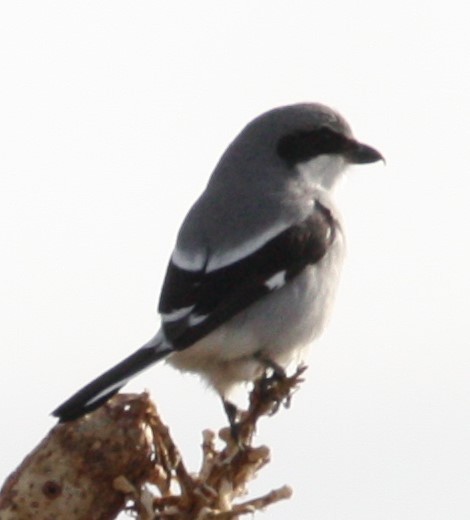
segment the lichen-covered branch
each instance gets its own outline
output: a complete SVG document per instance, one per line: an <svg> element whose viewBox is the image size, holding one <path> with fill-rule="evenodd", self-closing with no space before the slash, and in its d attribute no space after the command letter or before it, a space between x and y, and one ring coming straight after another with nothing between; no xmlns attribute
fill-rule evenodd
<svg viewBox="0 0 470 520"><path fill-rule="evenodd" d="M261 416L275 413L281 404L288 404L305 368L301 366L293 376L284 378L266 378L256 383L250 395L250 407L241 416L237 441L233 439L229 428L221 429L217 440L215 433L208 430L203 432L202 461L200 470L194 474L188 471L167 427L162 421L148 395L119 394L98 410L76 421L55 426L46 437L6 481L0 493L0 520L52 519L81 520L112 520L122 511L126 510L141 520L163 519L182 520L228 520L251 514L291 495L290 489L285 486L259 497L238 501L247 495L247 484L270 459L269 449L264 446L253 447L253 438L257 422Z"/></svg>

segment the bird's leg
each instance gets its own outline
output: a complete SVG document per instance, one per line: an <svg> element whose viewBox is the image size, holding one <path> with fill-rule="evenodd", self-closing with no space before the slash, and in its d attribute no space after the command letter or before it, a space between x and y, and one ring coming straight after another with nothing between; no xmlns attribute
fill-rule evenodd
<svg viewBox="0 0 470 520"><path fill-rule="evenodd" d="M240 437L240 424L238 421L239 415L239 411L237 407L231 402L227 400L222 397L222 401L225 412L229 421L231 435L235 442L239 443Z"/></svg>

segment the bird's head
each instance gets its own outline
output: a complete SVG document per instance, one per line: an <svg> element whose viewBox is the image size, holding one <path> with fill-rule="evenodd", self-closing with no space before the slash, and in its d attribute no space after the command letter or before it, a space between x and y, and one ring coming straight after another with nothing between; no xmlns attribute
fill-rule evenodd
<svg viewBox="0 0 470 520"><path fill-rule="evenodd" d="M302 103L279 107L262 114L249 123L235 139L223 158L230 158L231 165L236 165L238 173L244 175L266 176L273 172L286 176L299 174L308 175L313 182L317 182L328 188L332 186L348 164L359 164L372 163L383 159L382 155L375 149L355 139L347 122L339 113L324 105L316 103Z"/></svg>

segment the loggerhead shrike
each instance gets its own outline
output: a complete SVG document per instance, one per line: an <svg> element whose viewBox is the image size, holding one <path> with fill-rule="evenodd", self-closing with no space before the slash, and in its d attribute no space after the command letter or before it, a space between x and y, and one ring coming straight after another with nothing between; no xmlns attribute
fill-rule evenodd
<svg viewBox="0 0 470 520"><path fill-rule="evenodd" d="M344 237L339 215L331 196L334 187L349 164L371 163L384 159L377 150L355 140L347 123L338 113L321 104L305 103L276 108L261 115L248 124L225 151L210 178L205 190L190 210L182 225L170 261L161 293L158 310L161 316L161 328L148 343L80 390L52 413L62 422L75 419L101 406L135 375L163 358L180 370L199 373L220 395L231 420L231 406L226 396L235 384L260 378L267 367L282 369L297 358L304 348L322 332L330 310L344 254Z"/></svg>

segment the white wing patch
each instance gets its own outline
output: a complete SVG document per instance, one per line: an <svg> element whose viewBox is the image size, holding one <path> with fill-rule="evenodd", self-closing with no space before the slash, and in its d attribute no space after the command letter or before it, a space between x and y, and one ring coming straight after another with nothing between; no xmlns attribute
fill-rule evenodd
<svg viewBox="0 0 470 520"><path fill-rule="evenodd" d="M280 288L285 285L286 281L286 270L284 270L277 273L265 281L264 285L270 289L271 290L279 289Z"/></svg>
<svg viewBox="0 0 470 520"><path fill-rule="evenodd" d="M210 315L203 315L191 314L192 310L194 309L195 305L190 306L186 307L167 313L162 313L161 316L163 323L169 323L178 321L184 318L188 317L188 324L190 327L198 325L207 319Z"/></svg>
<svg viewBox="0 0 470 520"><path fill-rule="evenodd" d="M210 316L208 315L198 315L194 314L189 317L189 326L196 326L203 322L204 321Z"/></svg>
<svg viewBox="0 0 470 520"><path fill-rule="evenodd" d="M192 306L185 307L171 312L169 313L163 313L161 314L162 320L166 322L170 322L177 321L191 313L191 312L195 306L196 305L192 305Z"/></svg>
<svg viewBox="0 0 470 520"><path fill-rule="evenodd" d="M282 221L273 226L264 232L255 236L239 245L231 249L214 251L209 260L206 268L206 272L210 272L231 265L255 252L263 247L268 242L283 231L290 227L290 223Z"/></svg>
<svg viewBox="0 0 470 520"><path fill-rule="evenodd" d="M205 249L193 250L184 249L179 245L176 246L172 254L171 260L179 268L190 271L199 271L203 270L208 273L233 264L255 252L276 236L286 230L292 225L290 222L280 221L265 231L256 235L233 248L213 250L208 258Z"/></svg>
<svg viewBox="0 0 470 520"><path fill-rule="evenodd" d="M178 267L185 270L192 271L201 271L204 267L206 260L206 256L204 252L198 251L184 251L176 246L173 252L171 257L171 261Z"/></svg>

